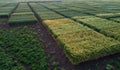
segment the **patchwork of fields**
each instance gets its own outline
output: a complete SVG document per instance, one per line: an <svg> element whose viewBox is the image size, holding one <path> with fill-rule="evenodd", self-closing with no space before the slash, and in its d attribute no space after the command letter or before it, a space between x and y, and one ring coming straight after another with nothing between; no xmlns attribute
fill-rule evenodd
<svg viewBox="0 0 120 70"><path fill-rule="evenodd" d="M0 70L120 70L120 5L118 0L118 2L106 1L102 2L98 1L93 1L89 2L85 1L65 2L54 1L48 2L43 2L30 2L8 3L1 3L0 6Z"/></svg>

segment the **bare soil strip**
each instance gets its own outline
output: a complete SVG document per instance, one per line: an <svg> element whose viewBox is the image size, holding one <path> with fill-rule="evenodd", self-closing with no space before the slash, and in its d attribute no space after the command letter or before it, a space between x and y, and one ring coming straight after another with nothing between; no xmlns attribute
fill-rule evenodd
<svg viewBox="0 0 120 70"><path fill-rule="evenodd" d="M0 23L0 28L4 29L8 29L9 27L9 26L5 21L4 23Z"/></svg>

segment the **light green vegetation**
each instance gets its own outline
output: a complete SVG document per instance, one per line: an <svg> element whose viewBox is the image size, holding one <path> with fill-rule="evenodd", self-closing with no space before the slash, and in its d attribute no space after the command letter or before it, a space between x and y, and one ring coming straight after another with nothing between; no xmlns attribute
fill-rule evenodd
<svg viewBox="0 0 120 70"><path fill-rule="evenodd" d="M120 40L120 24L115 22L104 19L92 16L83 16L81 17L82 16L76 17L73 18L79 21L81 21L91 26L93 26L98 29L102 32L105 32L108 36L112 36L117 39Z"/></svg>
<svg viewBox="0 0 120 70"><path fill-rule="evenodd" d="M96 14L96 16L103 17L103 18L107 18L118 17L120 16L120 13L105 13L103 14Z"/></svg>
<svg viewBox="0 0 120 70"><path fill-rule="evenodd" d="M108 37L105 37L105 36L90 29L86 27L81 25L81 24L74 22L69 19L60 19L56 20L45 20L44 22L52 32L53 33L57 36L57 38L62 45L63 43L64 47L63 47L65 52L67 56L73 64L78 64L78 63L90 60L97 59L97 58L112 54L117 53L118 53L120 48L119 47L120 42L117 41Z"/></svg>

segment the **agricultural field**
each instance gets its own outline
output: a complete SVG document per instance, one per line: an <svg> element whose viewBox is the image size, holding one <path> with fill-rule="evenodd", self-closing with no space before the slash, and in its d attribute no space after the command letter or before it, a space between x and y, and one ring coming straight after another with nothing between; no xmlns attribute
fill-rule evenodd
<svg viewBox="0 0 120 70"><path fill-rule="evenodd" d="M109 0L108 1L104 0L101 1L97 0L90 0L92 1L84 0L75 0L77 1L69 0L64 0L66 1L60 0L52 0L54 1L48 0L21 0L23 1L17 0L11 0L11 2L10 2L6 0L6 2L2 1L0 1L0 70L120 70L120 1L116 0L115 1Z"/></svg>

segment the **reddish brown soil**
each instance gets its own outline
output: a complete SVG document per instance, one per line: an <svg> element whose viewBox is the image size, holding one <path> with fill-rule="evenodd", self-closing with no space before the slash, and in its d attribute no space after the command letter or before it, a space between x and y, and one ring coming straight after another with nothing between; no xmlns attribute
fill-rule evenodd
<svg viewBox="0 0 120 70"><path fill-rule="evenodd" d="M4 23L0 23L0 28L4 29L8 29L9 27L9 26L5 21Z"/></svg>
<svg viewBox="0 0 120 70"><path fill-rule="evenodd" d="M64 54L62 49L52 36L48 31L42 24L43 23L38 23L38 26L40 27L32 26L35 30L36 33L37 31L37 36L41 41L42 39L43 45L45 47L43 47L47 56L49 56L48 65L49 63L50 70L53 70L54 68L55 67L51 64L55 61L58 62L60 67L64 68L67 67L67 70L70 70L72 68L69 66L72 66L68 64L70 64L69 60L65 57L65 54ZM64 62L65 61L67 62Z"/></svg>

